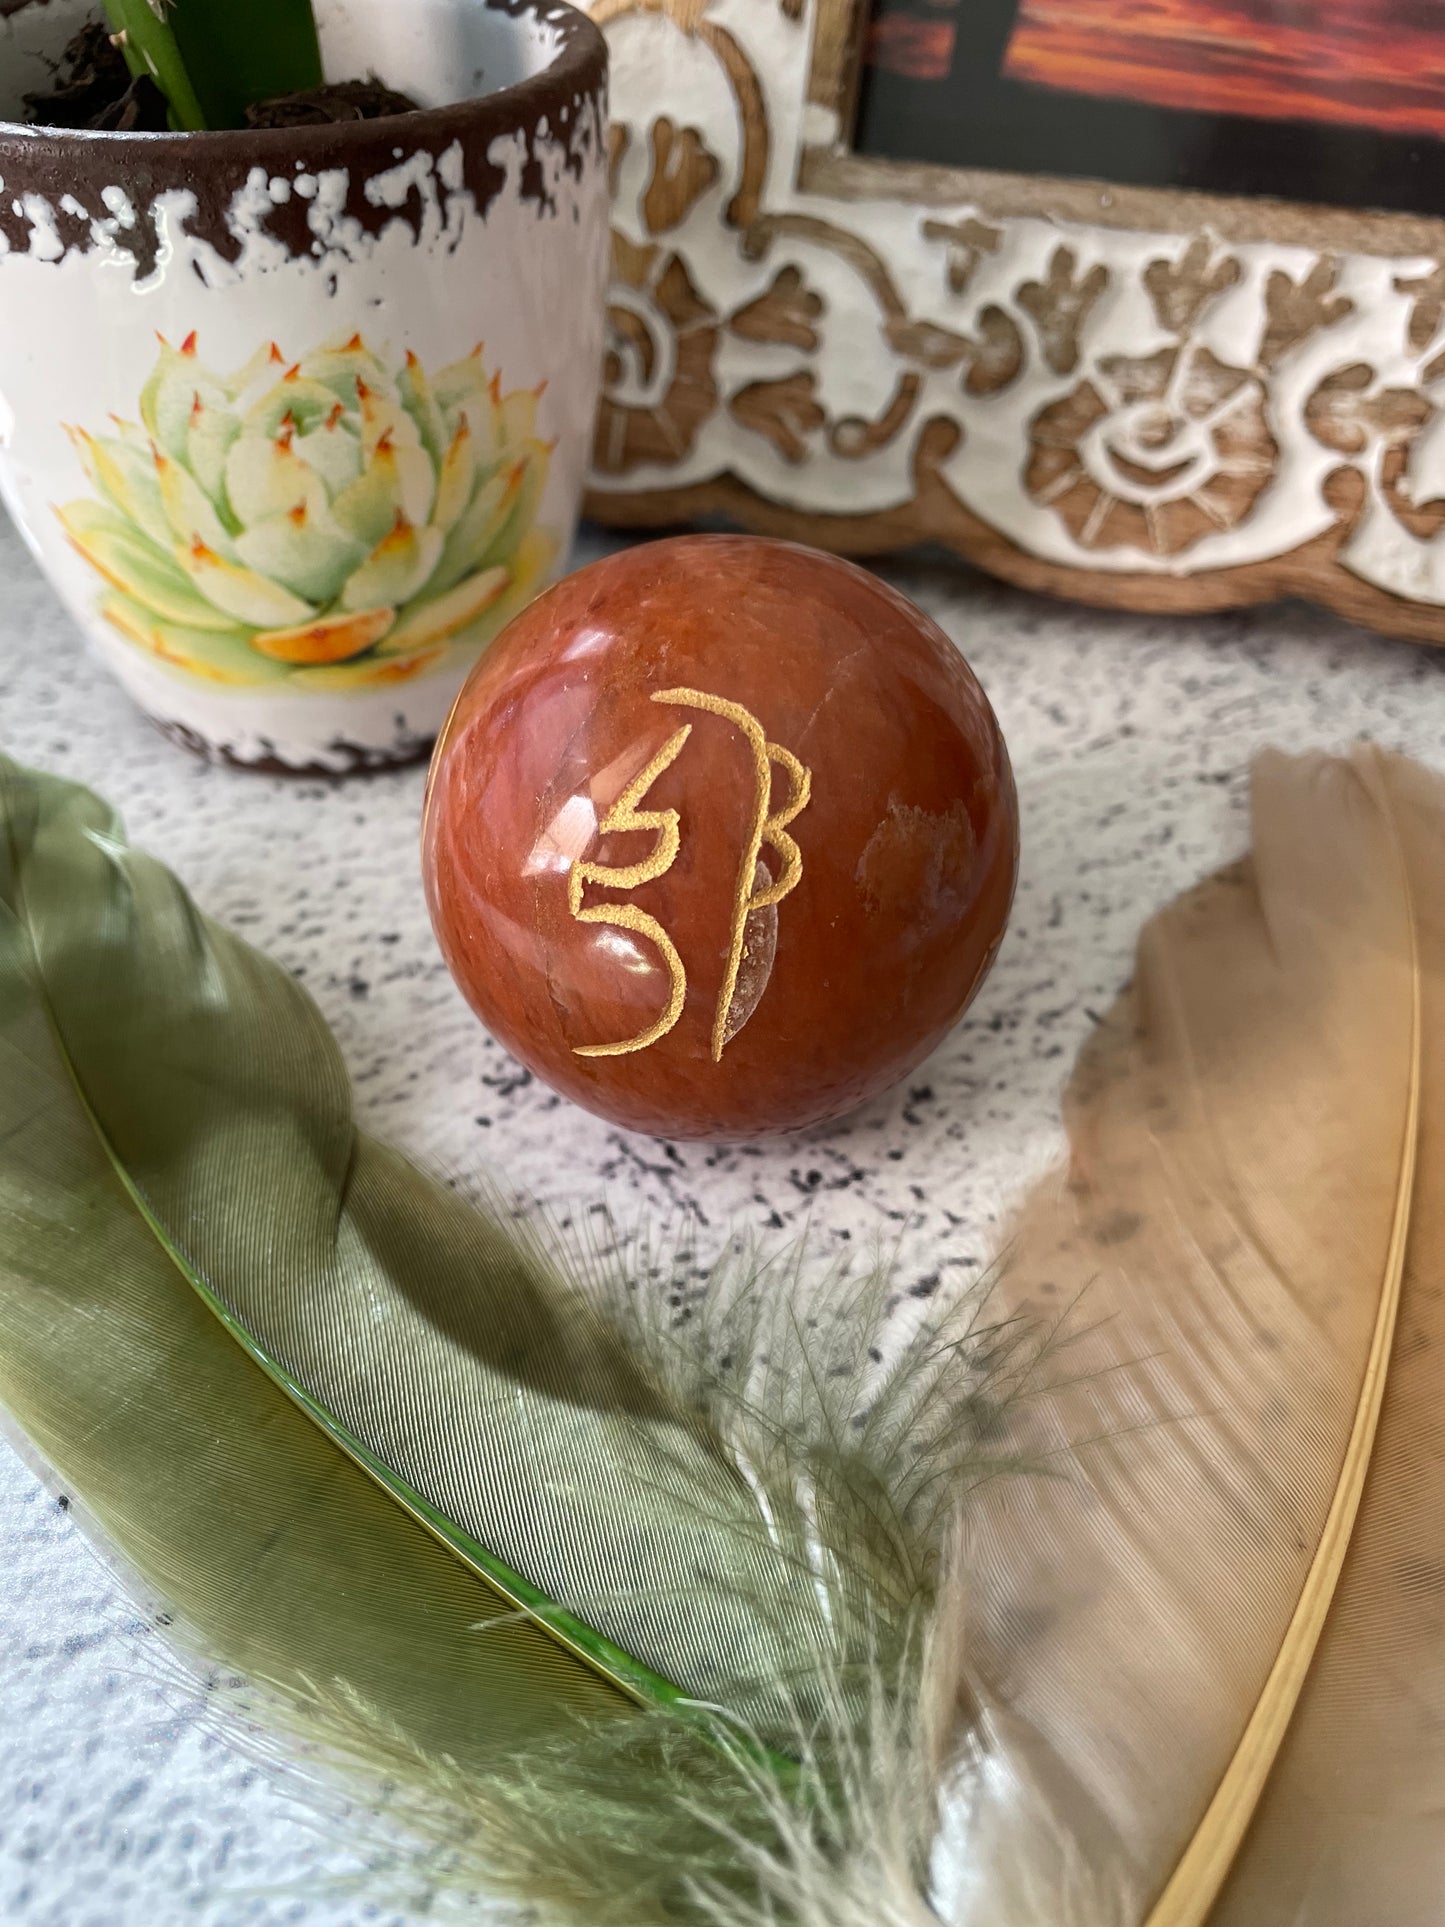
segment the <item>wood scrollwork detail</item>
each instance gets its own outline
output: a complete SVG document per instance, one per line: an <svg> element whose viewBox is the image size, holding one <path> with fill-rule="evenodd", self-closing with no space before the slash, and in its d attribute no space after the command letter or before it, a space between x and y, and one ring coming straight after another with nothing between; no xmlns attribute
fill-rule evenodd
<svg viewBox="0 0 1445 1927"><path fill-rule="evenodd" d="M1278 242L1216 229L1192 204L1154 195L1158 227L1092 220L1077 193L1065 215L963 176L956 205L931 186L928 207L812 184L805 151L845 114L855 0L591 0L614 45L614 119L609 148L616 211L607 355L589 504L593 512L634 525L720 511L754 525L856 551L937 538L1023 583L1141 608L1206 607L1294 590L1384 626L1445 642L1445 224L1416 223L1397 258L1317 244L1306 222Z"/></svg>

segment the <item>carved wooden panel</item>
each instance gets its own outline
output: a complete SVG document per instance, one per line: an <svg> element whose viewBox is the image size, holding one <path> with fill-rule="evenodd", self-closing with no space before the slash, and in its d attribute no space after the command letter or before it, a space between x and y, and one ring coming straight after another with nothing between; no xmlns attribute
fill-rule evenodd
<svg viewBox="0 0 1445 1927"><path fill-rule="evenodd" d="M841 142L854 86L855 0L591 0L612 44L614 236L607 365L588 506L602 520L645 527L718 512L757 528L860 554L935 539L1026 585L1134 608L1203 609L1299 592L1392 632L1445 642L1445 223L853 160Z"/></svg>

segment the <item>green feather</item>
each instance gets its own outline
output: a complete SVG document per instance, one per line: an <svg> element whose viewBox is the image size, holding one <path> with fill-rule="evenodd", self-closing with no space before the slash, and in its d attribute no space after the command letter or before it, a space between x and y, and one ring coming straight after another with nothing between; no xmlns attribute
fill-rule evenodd
<svg viewBox="0 0 1445 1927"><path fill-rule="evenodd" d="M796 1283L744 1261L688 1334L649 1321L639 1293L588 1291L540 1246L356 1132L345 1070L319 1012L286 973L201 915L169 872L126 846L120 824L88 791L0 762L0 1399L151 1590L172 1605L202 1648L267 1688L282 1717L346 1763L403 1788L409 1824L467 1878L543 1906L543 1919L638 1926L752 1916L764 1896L779 1920L808 1917L797 1869L845 1862L877 1816L879 1784L911 1788L910 1881L932 1826L932 1791L901 1737L956 1662L928 1642L961 1489L995 1465L985 1444L1002 1399L1031 1366L1021 1333L983 1329L974 1304L953 1332L925 1331L881 1374L867 1362L886 1300L886 1273L844 1292L837 1320L817 1329L799 1313Z"/></svg>
<svg viewBox="0 0 1445 1927"><path fill-rule="evenodd" d="M128 1173L98 1130L48 995L46 969L63 979L75 959L59 926L57 894L89 886L119 856L113 819L81 790L22 775L0 758L0 1260L0 1400L109 1538L127 1550L144 1583L200 1629L228 1665L306 1697L313 1682L333 1681L373 1703L421 1748L479 1766L537 1729L549 1707L605 1716L627 1710L620 1695L571 1661L542 1629L507 1615L506 1602L393 1503L229 1337L141 1209ZM105 946L126 940L121 921L105 932ZM103 928L111 905L93 900Z"/></svg>

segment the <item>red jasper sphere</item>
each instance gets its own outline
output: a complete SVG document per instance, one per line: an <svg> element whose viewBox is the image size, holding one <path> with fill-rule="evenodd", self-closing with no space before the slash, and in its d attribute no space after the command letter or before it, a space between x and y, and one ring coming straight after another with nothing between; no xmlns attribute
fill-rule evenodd
<svg viewBox="0 0 1445 1927"><path fill-rule="evenodd" d="M473 671L434 753L422 852L430 912L447 964L487 1028L549 1086L619 1124L664 1136L736 1139L794 1130L844 1113L908 1073L964 1012L997 952L1012 900L1018 856L1017 802L1007 753L989 702L957 648L927 616L878 579L845 561L789 544L730 536L693 536L631 548L568 577L515 618Z"/></svg>

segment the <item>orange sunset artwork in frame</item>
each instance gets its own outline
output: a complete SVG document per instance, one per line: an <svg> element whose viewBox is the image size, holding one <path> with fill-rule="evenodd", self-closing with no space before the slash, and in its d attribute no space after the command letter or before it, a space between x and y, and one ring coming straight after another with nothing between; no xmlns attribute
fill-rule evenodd
<svg viewBox="0 0 1445 1927"><path fill-rule="evenodd" d="M1189 111L1360 126L1388 133L1445 137L1445 10L1428 0L1197 0L1149 0L1122 6L1118 0L1022 0L1003 66L1008 78L1070 93L1125 99Z"/></svg>
<svg viewBox="0 0 1445 1927"><path fill-rule="evenodd" d="M859 154L960 167L1436 216L1445 205L1445 4L1440 0L871 0L853 141Z"/></svg>

